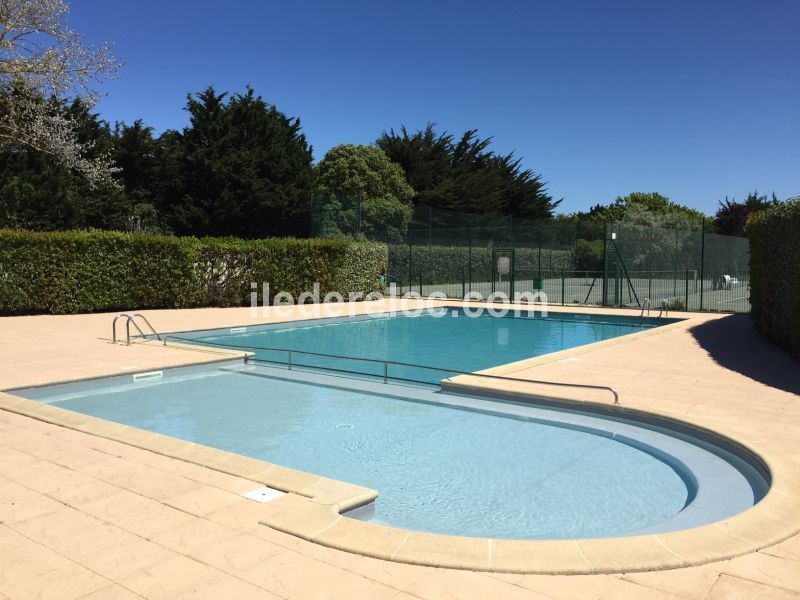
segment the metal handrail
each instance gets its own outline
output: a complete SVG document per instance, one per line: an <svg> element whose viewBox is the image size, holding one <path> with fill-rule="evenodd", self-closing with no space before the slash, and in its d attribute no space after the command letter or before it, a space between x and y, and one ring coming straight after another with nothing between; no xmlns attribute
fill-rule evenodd
<svg viewBox="0 0 800 600"><path fill-rule="evenodd" d="M161 337L149 321L142 313L136 313L130 318L134 319L138 317L142 319L145 323L151 330L152 334L160 341L163 339Z"/></svg>
<svg viewBox="0 0 800 600"><path fill-rule="evenodd" d="M120 318L124 318L129 319L132 317L126 313L120 313L113 319L112 324L112 343L116 344L117 340L116 329L116 323ZM128 340L128 346L129 344L129 338Z"/></svg>
<svg viewBox="0 0 800 600"><path fill-rule="evenodd" d="M132 316L126 320L126 333L127 343L126 345L130 346L130 326L132 322L141 337L145 337L145 335L141 329L136 323Z"/></svg>
<svg viewBox="0 0 800 600"><path fill-rule="evenodd" d="M335 359L359 361L383 365L383 383L389 383L388 368L391 365L455 374L461 376L469 376L501 381L511 381L516 382L607 391L613 395L615 405L619 405L619 395L612 387L597 385L557 382L527 379L485 374L476 372L466 372L453 369L428 366L402 362L344 356L282 348L260 347L205 341L169 335L165 335L163 339L165 346L169 339L187 343L202 344L241 350L260 350L287 353L287 366L290 371L296 364L293 360L293 355L297 354ZM329 367L309 366L310 368L365 375L356 371ZM260 362L272 362L262 360ZM423 383L430 382L417 381Z"/></svg>
<svg viewBox="0 0 800 600"><path fill-rule="evenodd" d="M153 335L157 336L157 339L162 340L161 336L156 331L146 317L140 313L135 313L132 315L125 313L120 313L112 320L112 343L117 344L117 337L116 322L121 318L126 318L126 345L130 346L130 326L132 322L141 337L146 337L146 335L138 325L135 320L137 318L141 318L151 330Z"/></svg>
<svg viewBox="0 0 800 600"><path fill-rule="evenodd" d="M643 318L646 309L648 318L649 319L651 307L651 301L649 298L645 298L643 301L640 314L640 319ZM659 320L663 316L668 318L668 310L667 299L662 299L660 303L660 308L658 316Z"/></svg>
<svg viewBox="0 0 800 600"><path fill-rule="evenodd" d="M662 314L663 313L665 317L668 317L668 306L667 299L665 298L661 300L660 309L658 317L661 318Z"/></svg>
<svg viewBox="0 0 800 600"><path fill-rule="evenodd" d="M642 303L640 315L640 320L644 315L646 309L647 312L648 319L650 315L651 302L650 298L644 298Z"/></svg>

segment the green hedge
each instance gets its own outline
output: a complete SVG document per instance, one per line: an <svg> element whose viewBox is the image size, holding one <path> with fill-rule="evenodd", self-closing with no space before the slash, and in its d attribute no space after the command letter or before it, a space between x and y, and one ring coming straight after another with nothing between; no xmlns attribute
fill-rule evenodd
<svg viewBox="0 0 800 600"><path fill-rule="evenodd" d="M468 273L471 260L472 281L492 281L492 250L484 246L473 246L471 252L468 246L437 246L415 245L410 247L406 244L389 244L389 276L395 281L408 284L410 251L412 282L417 283L421 269L424 284L438 284L461 283ZM575 269L575 257L573 251L542 248L541 253L541 272L552 272L571 271ZM532 278L538 273L539 263L539 250L535 248L515 248L515 269L520 277Z"/></svg>
<svg viewBox="0 0 800 600"><path fill-rule="evenodd" d="M750 239L750 274L752 317L757 328L767 336L800 359L800 233L800 199L754 214L747 223L747 234Z"/></svg>
<svg viewBox="0 0 800 600"><path fill-rule="evenodd" d="M93 231L44 233L15 230L0 230L0 314L75 313L156 308L177 308L211 306L225 307L250 304L251 282L268 282L272 296L279 291L291 292L295 298L304 291L312 291L313 282L320 282L321 295L335 291L347 298L349 292L367 293L380 289L380 276L386 270L387 250L384 244L310 239L270 239L250 241L233 238L194 238Z"/></svg>

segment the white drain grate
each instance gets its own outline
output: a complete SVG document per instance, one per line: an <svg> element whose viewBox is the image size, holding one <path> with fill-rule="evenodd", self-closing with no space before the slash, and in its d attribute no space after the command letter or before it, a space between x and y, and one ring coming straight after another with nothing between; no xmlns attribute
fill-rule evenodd
<svg viewBox="0 0 800 600"><path fill-rule="evenodd" d="M261 503L269 502L277 499L284 495L284 492L267 487L263 487L240 494L246 498Z"/></svg>
<svg viewBox="0 0 800 600"><path fill-rule="evenodd" d="M133 375L133 382L139 382L157 379L161 379L163 376L163 371L154 371L152 372L139 373Z"/></svg>

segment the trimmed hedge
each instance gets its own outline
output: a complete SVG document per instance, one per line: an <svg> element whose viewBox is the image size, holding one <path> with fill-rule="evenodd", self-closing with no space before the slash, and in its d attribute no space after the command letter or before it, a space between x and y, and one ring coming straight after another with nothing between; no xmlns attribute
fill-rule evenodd
<svg viewBox="0 0 800 600"><path fill-rule="evenodd" d="M469 246L439 246L413 245L410 251L412 270L412 281L416 283L422 268L423 283L431 284L461 283L465 277L471 260L473 281L490 281L492 276L492 250L484 246L473 246L470 254ZM389 244L388 264L390 277L408 285L409 263L409 246L405 244ZM571 271L575 269L575 257L573 251L542 248L541 253L541 264L542 272L552 272ZM515 248L515 270L526 277L532 277L538 272L539 252L537 248L523 248Z"/></svg>
<svg viewBox="0 0 800 600"><path fill-rule="evenodd" d="M800 198L752 215L747 224L747 234L750 239L750 286L751 314L757 329L800 359Z"/></svg>
<svg viewBox="0 0 800 600"><path fill-rule="evenodd" d="M236 238L196 238L95 231L85 232L33 232L17 230L0 230L0 314L77 313L155 308L218 307L250 305L251 282L258 282L260 299L262 282L269 283L271 297L280 291L288 291L296 298L301 292L312 291L313 282L320 282L321 297L330 292L340 292L346 299L350 292L368 293L380 289L380 277L387 265L387 248L384 244L312 239L284 239L244 240Z"/></svg>

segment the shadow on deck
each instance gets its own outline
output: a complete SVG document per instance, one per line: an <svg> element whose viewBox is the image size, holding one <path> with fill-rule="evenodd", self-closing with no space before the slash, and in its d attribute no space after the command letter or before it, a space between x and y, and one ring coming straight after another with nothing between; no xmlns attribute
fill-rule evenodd
<svg viewBox="0 0 800 600"><path fill-rule="evenodd" d="M800 395L800 363L789 354L768 340L755 329L749 316L737 314L714 320L693 327L690 331L701 347L708 352L712 359L722 366L773 388Z"/></svg>

